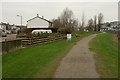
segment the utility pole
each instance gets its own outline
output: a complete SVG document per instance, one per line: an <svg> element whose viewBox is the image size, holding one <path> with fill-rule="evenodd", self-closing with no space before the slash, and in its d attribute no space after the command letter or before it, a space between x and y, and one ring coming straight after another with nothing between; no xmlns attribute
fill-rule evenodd
<svg viewBox="0 0 120 80"><path fill-rule="evenodd" d="M21 33L22 25L22 16L20 15L18 15L16 16L21 17L21 24L20 31Z"/></svg>

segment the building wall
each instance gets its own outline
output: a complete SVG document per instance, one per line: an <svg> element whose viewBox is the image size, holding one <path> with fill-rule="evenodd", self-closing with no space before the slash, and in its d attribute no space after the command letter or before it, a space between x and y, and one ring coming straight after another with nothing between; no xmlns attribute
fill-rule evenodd
<svg viewBox="0 0 120 80"><path fill-rule="evenodd" d="M27 27L28 28L48 28L49 26L49 22L48 22L44 20L39 18L34 18L36 19L33 19L29 21L28 20Z"/></svg>
<svg viewBox="0 0 120 80"><path fill-rule="evenodd" d="M6 25L1 25L1 27L6 33Z"/></svg>

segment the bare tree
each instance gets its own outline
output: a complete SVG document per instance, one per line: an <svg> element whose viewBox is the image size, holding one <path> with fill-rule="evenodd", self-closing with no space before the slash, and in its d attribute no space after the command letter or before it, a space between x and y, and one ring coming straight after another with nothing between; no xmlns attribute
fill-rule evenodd
<svg viewBox="0 0 120 80"><path fill-rule="evenodd" d="M87 30L92 31L94 30L94 24L93 19L89 19L91 20L88 20Z"/></svg>
<svg viewBox="0 0 120 80"><path fill-rule="evenodd" d="M78 25L78 20L74 18L74 16L72 10L71 10L67 8L65 8L61 15L58 17L58 19L53 20L53 27L56 28L57 27L58 28L58 32L63 33L67 34L65 33L71 33L75 30L77 29Z"/></svg>
<svg viewBox="0 0 120 80"><path fill-rule="evenodd" d="M101 13L99 13L98 18L98 31L100 31L102 27L103 18L103 14Z"/></svg>
<svg viewBox="0 0 120 80"><path fill-rule="evenodd" d="M60 22L65 26L63 27L68 27L68 24L72 23L73 19L73 14L72 10L71 10L67 8L63 11L63 12L60 17Z"/></svg>
<svg viewBox="0 0 120 80"><path fill-rule="evenodd" d="M85 23L85 17L83 12L82 17L82 19L80 23L79 24L80 28L79 29L82 33L84 31Z"/></svg>
<svg viewBox="0 0 120 80"><path fill-rule="evenodd" d="M76 20L73 20L72 27L73 25L73 30L78 31L79 27L78 26L78 19L74 19Z"/></svg>
<svg viewBox="0 0 120 80"><path fill-rule="evenodd" d="M94 31L97 31L97 18L98 17L94 16Z"/></svg>
<svg viewBox="0 0 120 80"><path fill-rule="evenodd" d="M58 16L58 19L54 19L52 20L53 24L53 28L59 28L63 25L60 23L60 18Z"/></svg>
<svg viewBox="0 0 120 80"><path fill-rule="evenodd" d="M81 27L85 27L85 17L83 12L82 16L82 20Z"/></svg>
<svg viewBox="0 0 120 80"><path fill-rule="evenodd" d="M84 31L84 28L81 21L79 24L79 31L82 32Z"/></svg>
<svg viewBox="0 0 120 80"><path fill-rule="evenodd" d="M62 24L61 29L59 27L59 31L60 31L67 33L72 33L75 29L76 26L78 26L78 21L74 19L74 16L72 10L71 10L67 8L65 9L64 10L61 15L60 18L60 23ZM64 30L65 31L63 31L63 30Z"/></svg>

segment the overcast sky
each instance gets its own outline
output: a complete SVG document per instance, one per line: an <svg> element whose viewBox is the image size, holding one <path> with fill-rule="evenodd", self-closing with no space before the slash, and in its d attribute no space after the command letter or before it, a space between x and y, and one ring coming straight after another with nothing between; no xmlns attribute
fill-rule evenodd
<svg viewBox="0 0 120 80"><path fill-rule="evenodd" d="M72 10L74 14L75 18L77 18L80 22L81 20L82 14L84 13L86 21L89 19L95 17L93 16L100 14L98 13L103 13L104 17L104 20L105 22L110 21L114 21L118 20L118 2L3 2L2 5L2 22L8 22L12 24L20 24L20 17L15 16L18 15L18 14L23 16L23 23L25 26L27 22L26 21L36 16L36 14L40 14L38 15L43 16L46 18L50 20L54 18L56 18L61 15L62 11L66 8L68 8Z"/></svg>

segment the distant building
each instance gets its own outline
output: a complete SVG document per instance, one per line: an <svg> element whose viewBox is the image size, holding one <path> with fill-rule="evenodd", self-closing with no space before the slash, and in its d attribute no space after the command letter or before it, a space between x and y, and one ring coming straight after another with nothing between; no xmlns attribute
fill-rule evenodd
<svg viewBox="0 0 120 80"><path fill-rule="evenodd" d="M46 29L44 30L52 29L52 22L44 18L43 15L41 18L37 13L37 16L27 21L27 31L29 32L33 32L31 31L35 30Z"/></svg>
<svg viewBox="0 0 120 80"><path fill-rule="evenodd" d="M11 28L13 25L8 24L10 23L7 23L3 22L5 23L1 22L0 24L0 28L6 33L11 33L10 30L11 32Z"/></svg>
<svg viewBox="0 0 120 80"><path fill-rule="evenodd" d="M19 25L16 25L15 29L17 30L15 31L19 31L23 33L26 33L27 26L21 25L23 26Z"/></svg>
<svg viewBox="0 0 120 80"><path fill-rule="evenodd" d="M120 22L118 21L114 21L112 22L107 22L103 24L102 25L102 29L104 29L104 31L116 31L120 30Z"/></svg>
<svg viewBox="0 0 120 80"><path fill-rule="evenodd" d="M0 29L2 29L5 33L9 34L13 33L17 33L20 29L20 28L13 24L12 25L8 23L2 22L0 24Z"/></svg>
<svg viewBox="0 0 120 80"><path fill-rule="evenodd" d="M8 23L5 23L1 22L0 24L0 28L5 31L6 31L7 25L8 27Z"/></svg>

